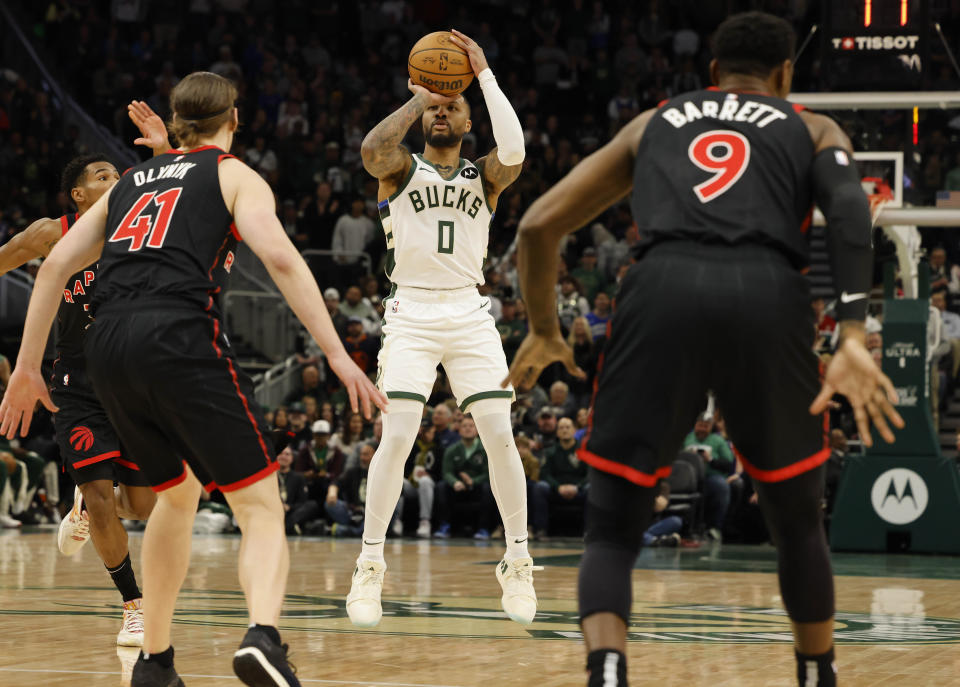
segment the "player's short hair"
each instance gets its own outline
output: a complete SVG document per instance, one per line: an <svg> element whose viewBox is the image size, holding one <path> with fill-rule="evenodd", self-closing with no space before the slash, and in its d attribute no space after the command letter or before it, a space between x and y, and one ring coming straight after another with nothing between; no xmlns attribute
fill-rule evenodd
<svg viewBox="0 0 960 687"><path fill-rule="evenodd" d="M769 76L771 71L788 59L794 59L796 35L792 27L786 20L764 12L752 11L733 15L722 22L715 32L712 41L712 50L720 73L746 74L763 78Z"/></svg>
<svg viewBox="0 0 960 687"><path fill-rule="evenodd" d="M61 190L70 198L72 189L80 185L85 182L86 169L91 163L103 161L112 165L113 163L110 158L101 153L91 153L75 157L68 162L63 171L61 178Z"/></svg>
<svg viewBox="0 0 960 687"><path fill-rule="evenodd" d="M176 137L179 146L194 147L202 138L212 136L227 122L231 120L238 95L237 89L233 82L217 74L202 71L191 73L178 83L170 94L170 106L173 114L169 123L170 132Z"/></svg>

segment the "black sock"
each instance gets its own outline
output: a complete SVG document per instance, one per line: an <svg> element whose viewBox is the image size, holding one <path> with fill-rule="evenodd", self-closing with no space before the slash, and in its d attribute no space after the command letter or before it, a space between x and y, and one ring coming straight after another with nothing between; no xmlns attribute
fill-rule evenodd
<svg viewBox="0 0 960 687"><path fill-rule="evenodd" d="M111 576L115 585L120 592L125 603L135 599L141 598L142 595L139 589L128 553L120 565L115 568L107 567L107 571Z"/></svg>
<svg viewBox="0 0 960 687"><path fill-rule="evenodd" d="M255 629L266 634L269 639L275 644L280 645L280 635L276 627L256 624L251 627L251 629Z"/></svg>
<svg viewBox="0 0 960 687"><path fill-rule="evenodd" d="M587 669L589 673L588 687L627 687L626 657L622 652L611 649L600 649L589 652L587 659ZM615 683L610 681L612 675L609 673L615 673L616 679Z"/></svg>
<svg viewBox="0 0 960 687"><path fill-rule="evenodd" d="M837 681L837 672L833 646L828 652L818 655L807 655L796 651L798 685L802 687L810 684L809 679L816 676L816 687L836 687Z"/></svg>
<svg viewBox="0 0 960 687"><path fill-rule="evenodd" d="M141 652L144 662L155 663L163 668L170 668L173 666L174 658L174 652L172 644L168 649L160 653L148 654Z"/></svg>

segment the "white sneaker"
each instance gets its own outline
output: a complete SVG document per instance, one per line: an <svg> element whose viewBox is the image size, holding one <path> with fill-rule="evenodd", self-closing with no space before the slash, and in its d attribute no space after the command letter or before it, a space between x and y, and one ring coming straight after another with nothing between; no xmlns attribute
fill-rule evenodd
<svg viewBox="0 0 960 687"><path fill-rule="evenodd" d="M533 584L533 571L543 570L543 566L534 566L532 558L527 557L515 559L511 561L504 559L496 566L496 577L503 590L501 601L504 612L513 620L523 625L528 625L532 623L537 609L537 599Z"/></svg>
<svg viewBox="0 0 960 687"><path fill-rule="evenodd" d="M351 590L346 599L346 608L350 619L353 625L366 628L376 626L382 618L381 593L386 566L384 562L358 559L352 581Z"/></svg>
<svg viewBox="0 0 960 687"><path fill-rule="evenodd" d="M123 603L123 623L120 631L117 637L117 645L129 647L142 647L144 630L142 604L142 599L136 599Z"/></svg>
<svg viewBox="0 0 960 687"><path fill-rule="evenodd" d="M431 525L429 520L425 519L420 521L420 523L416 532L416 537L424 539L429 539L431 536Z"/></svg>
<svg viewBox="0 0 960 687"><path fill-rule="evenodd" d="M72 555L79 551L88 540L90 536L88 515L82 511L83 496L79 488L75 487L73 508L60 523L58 534L58 547L62 554Z"/></svg>
<svg viewBox="0 0 960 687"><path fill-rule="evenodd" d="M7 529L13 529L20 528L23 524L18 520L6 514L0 514L0 528Z"/></svg>

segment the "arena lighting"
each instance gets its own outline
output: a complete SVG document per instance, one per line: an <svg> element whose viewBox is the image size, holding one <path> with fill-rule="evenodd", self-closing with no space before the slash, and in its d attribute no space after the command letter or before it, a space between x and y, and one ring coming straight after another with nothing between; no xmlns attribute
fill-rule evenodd
<svg viewBox="0 0 960 687"><path fill-rule="evenodd" d="M864 27L869 27L872 22L872 0L864 0Z"/></svg>

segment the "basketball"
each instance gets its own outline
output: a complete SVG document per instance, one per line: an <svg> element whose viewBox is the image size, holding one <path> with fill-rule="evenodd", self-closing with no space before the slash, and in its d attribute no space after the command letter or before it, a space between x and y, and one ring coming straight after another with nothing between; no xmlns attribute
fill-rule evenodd
<svg viewBox="0 0 960 687"><path fill-rule="evenodd" d="M475 77L467 53L450 40L452 34L446 30L429 34L423 37L413 46L408 59L408 72L413 83L424 87L431 91L449 96L459 94L467 88Z"/></svg>

